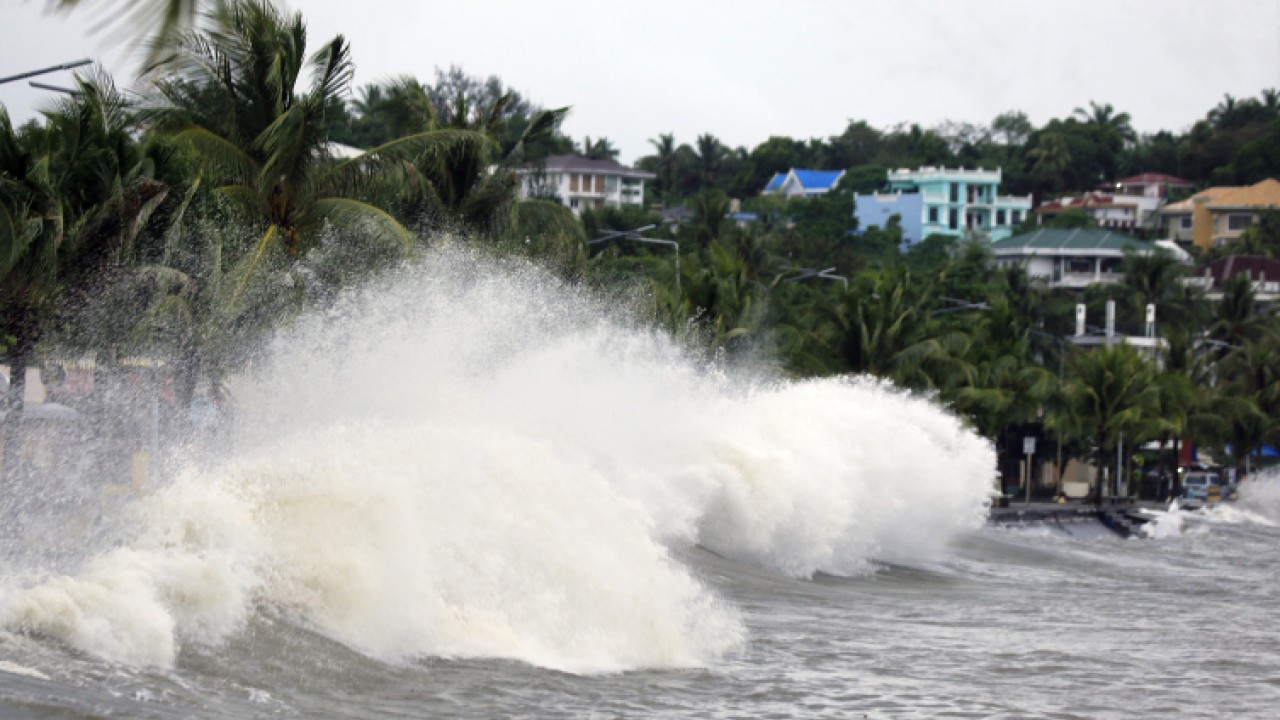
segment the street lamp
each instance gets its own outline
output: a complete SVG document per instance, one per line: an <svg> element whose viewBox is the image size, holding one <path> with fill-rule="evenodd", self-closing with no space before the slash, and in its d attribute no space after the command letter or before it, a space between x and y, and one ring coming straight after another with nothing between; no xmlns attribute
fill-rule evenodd
<svg viewBox="0 0 1280 720"><path fill-rule="evenodd" d="M796 282L813 278L842 281L846 293L848 290L848 280L846 276L834 274L835 266L821 270L817 270L809 268L799 268L795 269L796 275L782 279L783 282Z"/></svg>
<svg viewBox="0 0 1280 720"><path fill-rule="evenodd" d="M639 233L655 229L657 225L651 224L639 228L609 233L588 242L588 246L616 240L626 240L643 243L667 245L671 246L674 251L675 263L675 273L677 293L681 293L681 283L679 245L677 241L661 239L640 237Z"/></svg>
<svg viewBox="0 0 1280 720"><path fill-rule="evenodd" d="M1060 390L1064 380L1066 339L1046 332L1028 328L1029 334L1049 339L1058 344L1059 348L1059 370L1058 377ZM1057 449L1056 469L1057 481L1057 496L1062 497L1062 450L1061 435L1055 432Z"/></svg>
<svg viewBox="0 0 1280 720"><path fill-rule="evenodd" d="M945 302L953 303L953 307L948 307L937 310L930 313L928 317L933 317L944 314L963 311L974 310L989 310L990 306L985 301L976 303L961 299L942 296L938 298Z"/></svg>
<svg viewBox="0 0 1280 720"><path fill-rule="evenodd" d="M26 72L11 76L0 78L0 84L4 84L18 80L24 79L54 72L73 69L87 65L92 64L92 59L83 59L36 70Z"/></svg>

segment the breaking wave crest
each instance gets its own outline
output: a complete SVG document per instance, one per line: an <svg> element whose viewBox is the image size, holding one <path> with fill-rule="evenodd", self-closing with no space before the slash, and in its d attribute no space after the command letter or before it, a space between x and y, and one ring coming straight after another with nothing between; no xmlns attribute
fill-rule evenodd
<svg viewBox="0 0 1280 720"><path fill-rule="evenodd" d="M275 340L237 392L234 440L216 463L195 463L130 508L132 532L111 547L91 552L73 575L12 574L0 581L0 626L45 635L106 658L136 665L172 666L183 643L218 644L258 611L278 615L379 659L399 661L428 656L510 658L577 673L704 664L742 647L746 633L741 614L679 558L694 543L726 557L796 577L864 572L877 560L907 562L938 553L955 533L979 525L995 462L990 446L933 403L865 377L808 381L740 380L531 268L508 266L454 249L347 295L333 308L303 317Z"/></svg>

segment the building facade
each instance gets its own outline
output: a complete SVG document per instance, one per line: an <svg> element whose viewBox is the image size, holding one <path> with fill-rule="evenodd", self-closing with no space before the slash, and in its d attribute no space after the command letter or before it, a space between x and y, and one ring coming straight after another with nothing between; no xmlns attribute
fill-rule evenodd
<svg viewBox="0 0 1280 720"><path fill-rule="evenodd" d="M880 193L867 195L855 195L855 215L857 219L859 232L873 226L883 227L887 226L889 219L895 215L899 216L903 235L902 244L906 246L920 242L923 238L923 199L920 193Z"/></svg>
<svg viewBox="0 0 1280 720"><path fill-rule="evenodd" d="M1153 254L1159 250L1157 246L1120 233L1094 229L1041 229L1036 231L1006 238L993 243L992 248L997 266L1024 265L1029 276L1043 280L1049 288L1079 289L1094 284L1116 283L1124 278L1120 270L1126 251L1141 255Z"/></svg>
<svg viewBox="0 0 1280 720"><path fill-rule="evenodd" d="M1034 210L1040 225L1065 211L1078 210L1089 216L1102 228L1130 231L1155 224L1155 214L1161 202L1160 197L1138 194L1115 194L1103 192L1090 192L1078 197L1064 197L1044 203Z"/></svg>
<svg viewBox="0 0 1280 720"><path fill-rule="evenodd" d="M888 194L919 195L921 239L931 234L940 234L960 237L967 231L981 232L996 240L1008 237L1014 227L1025 219L1032 207L1032 196L1004 196L997 194L1002 175L1001 171L926 166L916 170L900 169L888 172Z"/></svg>
<svg viewBox="0 0 1280 720"><path fill-rule="evenodd" d="M1182 178L1162 173L1144 173L1116 181L1113 192L1117 195L1146 197L1161 200L1168 198L1170 191L1189 191L1194 188L1194 184Z"/></svg>
<svg viewBox="0 0 1280 720"><path fill-rule="evenodd" d="M1255 302L1270 306L1280 299L1280 259L1256 256L1230 255L1199 266L1192 275L1184 279L1185 284L1199 287L1210 300L1222 300L1224 287L1228 279L1238 276L1245 276L1250 282L1255 295Z"/></svg>
<svg viewBox="0 0 1280 720"><path fill-rule="evenodd" d="M1166 206L1160 210L1161 224L1167 230L1169 239L1190 241L1205 251L1219 246L1237 238L1266 211L1280 211L1280 181L1270 177L1253 185L1240 187L1211 187L1183 201Z"/></svg>
<svg viewBox="0 0 1280 720"><path fill-rule="evenodd" d="M610 160L596 160L571 155L549 156L541 165L521 167L516 171L520 176L520 199L555 198L568 207L576 216L586 209L601 209L607 206L643 206L645 181L655 178L655 174L627 167Z"/></svg>

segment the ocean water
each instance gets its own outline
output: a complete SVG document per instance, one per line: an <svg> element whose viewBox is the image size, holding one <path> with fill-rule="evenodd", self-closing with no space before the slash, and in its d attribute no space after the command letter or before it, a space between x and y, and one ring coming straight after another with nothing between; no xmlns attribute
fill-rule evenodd
<svg viewBox="0 0 1280 720"><path fill-rule="evenodd" d="M1157 519L1147 541L986 528L983 505L995 468L991 447L931 401L862 377L792 382L690 353L628 315L527 269L453 250L349 294L332 307L304 317L274 339L235 388L235 412L217 447L193 446L175 459L173 476L121 502L105 503L94 488L23 487L23 501L0 504L9 531L0 538L0 718L775 717L1273 717L1280 700L1280 612L1277 608L1280 478L1256 480L1235 505L1195 513L1174 510Z"/></svg>

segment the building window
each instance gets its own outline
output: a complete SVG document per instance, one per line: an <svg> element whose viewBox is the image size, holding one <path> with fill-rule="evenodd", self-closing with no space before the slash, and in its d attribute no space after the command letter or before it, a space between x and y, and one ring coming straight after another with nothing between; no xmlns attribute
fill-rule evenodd
<svg viewBox="0 0 1280 720"><path fill-rule="evenodd" d="M577 209L579 206L579 198L570 198L570 207L573 209Z"/></svg>
<svg viewBox="0 0 1280 720"><path fill-rule="evenodd" d="M569 175L569 188L570 192L577 192L579 188L579 179L578 175Z"/></svg>
<svg viewBox="0 0 1280 720"><path fill-rule="evenodd" d="M953 208L949 210L949 228L953 230L958 229L958 210ZM954 184L952 187L955 188Z"/></svg>
<svg viewBox="0 0 1280 720"><path fill-rule="evenodd" d="M1251 224L1253 219L1251 215L1228 215L1228 229L1234 231L1246 229Z"/></svg>
<svg viewBox="0 0 1280 720"><path fill-rule="evenodd" d="M582 192L587 193L591 192L591 175L583 174L581 182Z"/></svg>
<svg viewBox="0 0 1280 720"><path fill-rule="evenodd" d="M1065 266L1066 273L1079 274L1092 273L1095 267L1094 260L1090 258L1071 257L1066 259Z"/></svg>
<svg viewBox="0 0 1280 720"><path fill-rule="evenodd" d="M1004 210L997 210L996 215L996 225L1001 226L1005 225L1006 213Z"/></svg>
<svg viewBox="0 0 1280 720"><path fill-rule="evenodd" d="M1021 210L1012 210L1011 213L1011 224L1017 225L1021 222Z"/></svg>
<svg viewBox="0 0 1280 720"><path fill-rule="evenodd" d="M959 183L950 183L950 202L955 203L959 202ZM952 225L953 229L955 227L954 222Z"/></svg>
<svg viewBox="0 0 1280 720"><path fill-rule="evenodd" d="M1180 218L1180 227L1183 229L1192 229L1192 217L1189 215Z"/></svg>
<svg viewBox="0 0 1280 720"><path fill-rule="evenodd" d="M928 210L928 222L932 224L937 224L939 220L939 212L937 207L929 207Z"/></svg>
<svg viewBox="0 0 1280 720"><path fill-rule="evenodd" d="M605 180L604 176L595 176L595 192L602 194L605 192Z"/></svg>

